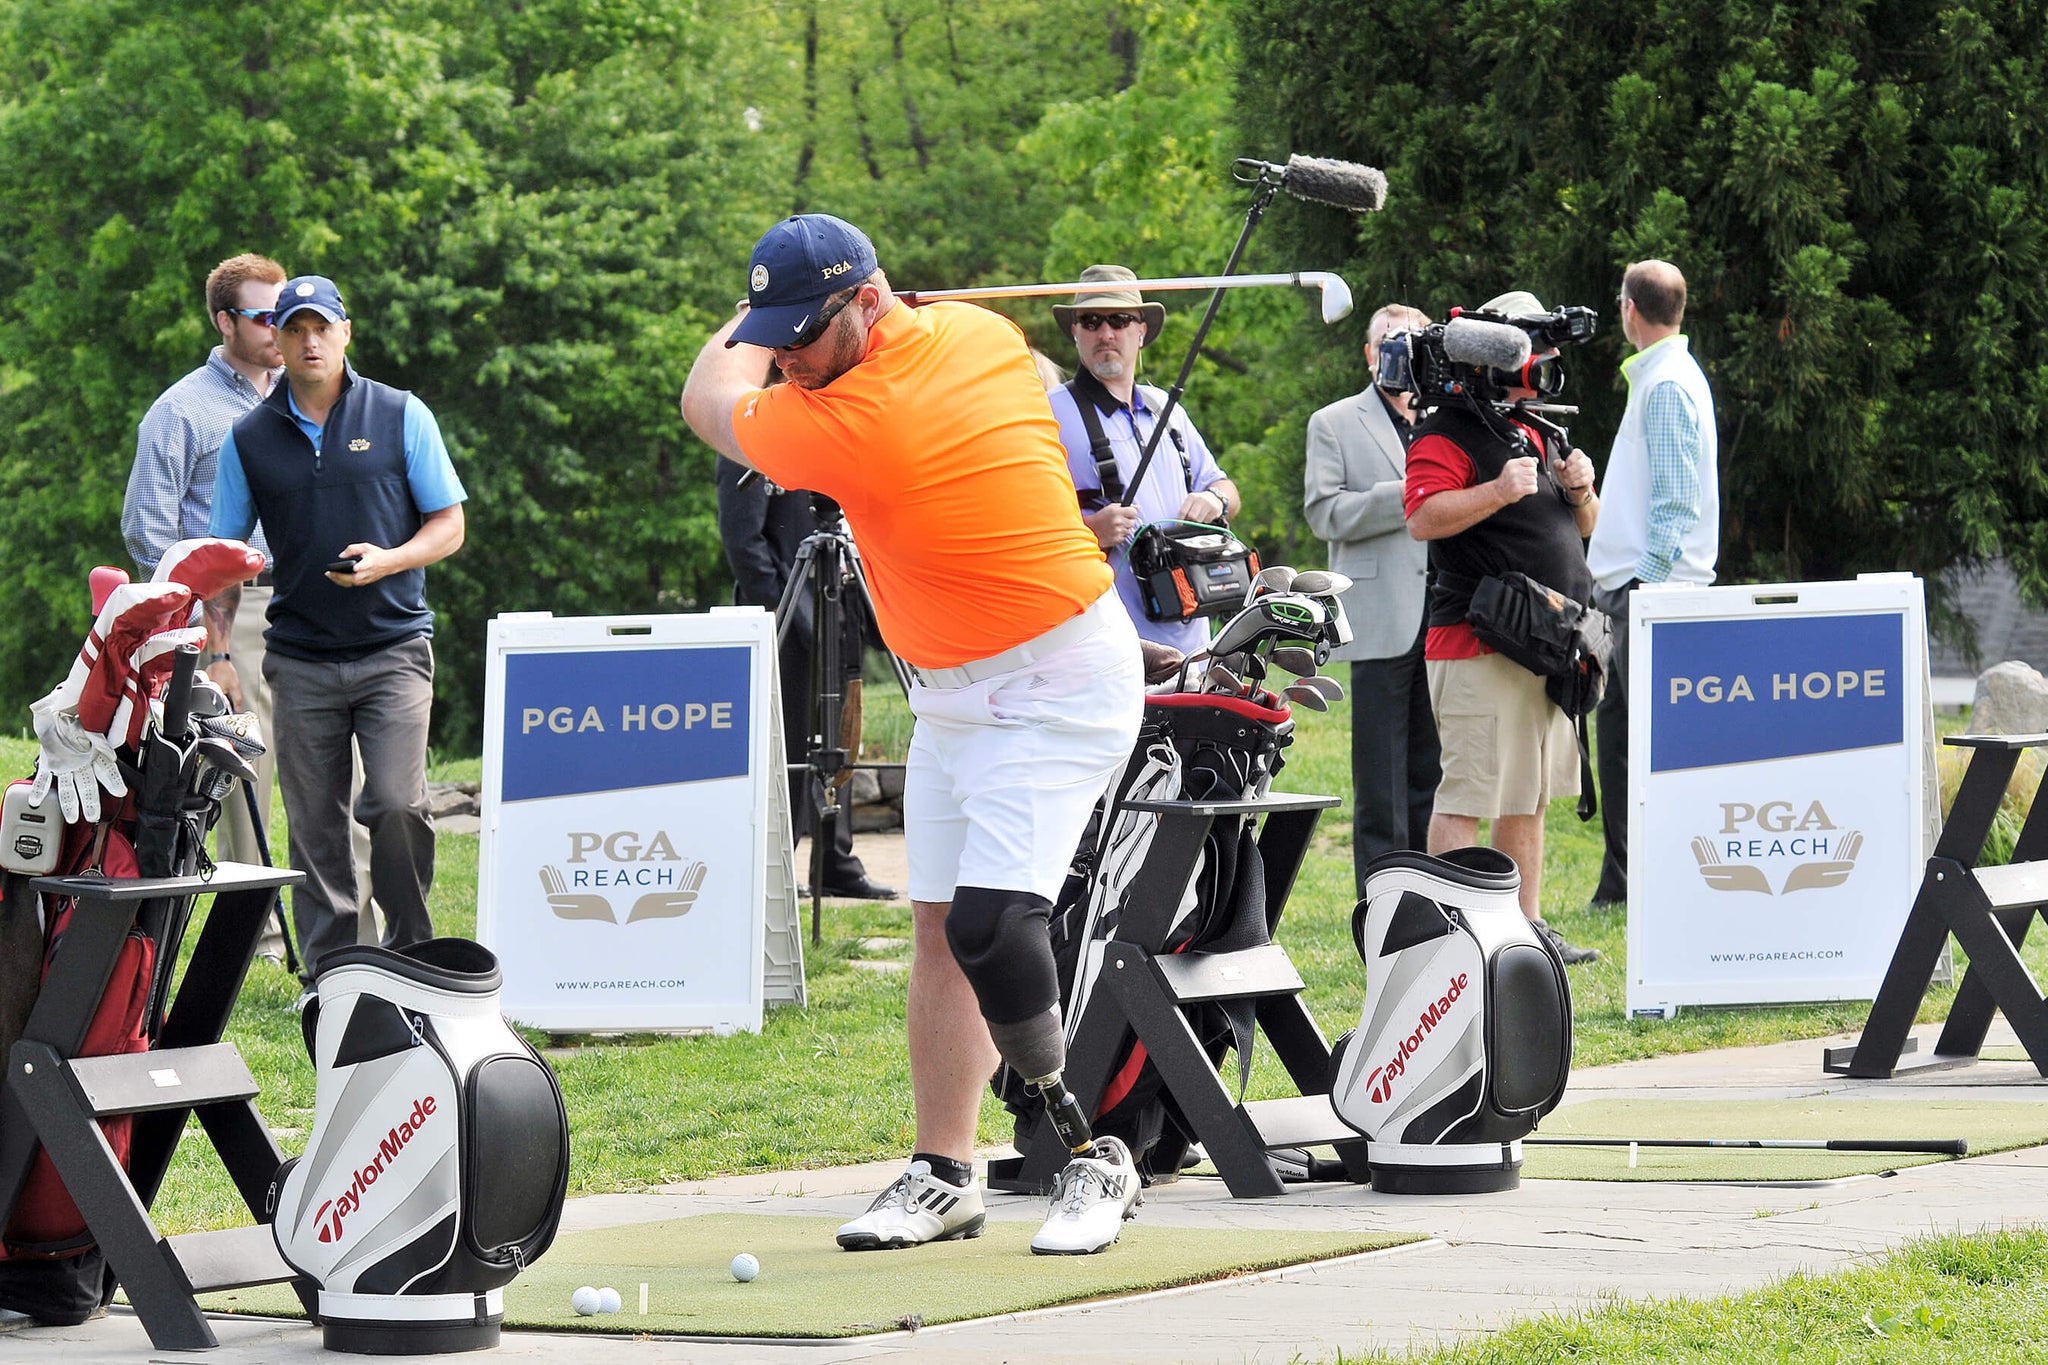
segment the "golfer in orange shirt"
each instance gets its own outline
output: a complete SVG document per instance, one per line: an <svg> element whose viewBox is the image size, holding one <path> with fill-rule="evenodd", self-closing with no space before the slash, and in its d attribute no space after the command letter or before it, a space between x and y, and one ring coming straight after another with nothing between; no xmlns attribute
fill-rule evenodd
<svg viewBox="0 0 2048 1365"><path fill-rule="evenodd" d="M684 419L711 447L784 485L824 493L839 502L861 549L881 634L914 675L904 806L915 938L906 1017L918 1135L909 1170L837 1234L840 1246L859 1251L980 1235L984 1200L971 1163L981 1094L999 1056L1037 1087L1074 1158L1057 1179L1049 1218L1031 1245L1040 1254L1091 1254L1111 1244L1139 1198L1139 1176L1119 1139L1093 1139L1086 1117L1062 1083L1064 1037L1047 918L1091 809L1135 741L1143 704L1139 646L1101 550L1081 519L1056 424L1022 332L1004 316L962 303L899 305L864 233L831 215L803 214L779 222L756 244L740 313L709 340L693 366L681 397ZM771 361L790 382L764 388Z"/></svg>

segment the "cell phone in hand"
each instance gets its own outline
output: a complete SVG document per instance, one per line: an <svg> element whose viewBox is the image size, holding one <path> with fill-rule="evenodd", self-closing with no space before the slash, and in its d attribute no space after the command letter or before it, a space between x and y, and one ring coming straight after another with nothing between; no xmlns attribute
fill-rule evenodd
<svg viewBox="0 0 2048 1365"><path fill-rule="evenodd" d="M326 571L332 573L351 574L355 572L358 562L357 558L341 558L328 562Z"/></svg>

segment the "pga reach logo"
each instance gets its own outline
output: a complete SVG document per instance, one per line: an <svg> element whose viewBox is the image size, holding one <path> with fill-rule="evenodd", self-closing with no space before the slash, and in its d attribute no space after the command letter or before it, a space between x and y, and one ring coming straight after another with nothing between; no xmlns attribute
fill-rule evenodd
<svg viewBox="0 0 2048 1365"><path fill-rule="evenodd" d="M550 862L539 869L539 878L553 915L566 920L592 920L615 924L682 917L696 906L708 872L704 861L682 857L665 829L647 835L628 830L609 832L571 831L566 834L567 854L560 864ZM613 901L626 908L622 918Z"/></svg>

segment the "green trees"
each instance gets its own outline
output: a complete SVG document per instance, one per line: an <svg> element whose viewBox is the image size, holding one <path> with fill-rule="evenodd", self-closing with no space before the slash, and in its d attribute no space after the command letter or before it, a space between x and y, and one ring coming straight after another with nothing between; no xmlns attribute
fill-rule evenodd
<svg viewBox="0 0 2048 1365"><path fill-rule="evenodd" d="M1145 74L1138 34L1157 0L895 0L750 6L677 0L371 0L343 11L298 0L256 5L203 0L169 9L128 0L0 0L0 501L0 571L15 605L0 624L0 715L17 715L61 674L87 625L86 569L125 561L117 523L138 418L158 391L202 360L211 341L199 283L219 259L249 249L339 281L357 322L353 358L365 373L420 393L436 411L471 496L467 547L429 575L438 624L437 738L468 748L480 722L484 624L494 612L548 608L562 614L690 610L727 599L730 579L717 538L711 454L682 427L674 404L687 363L739 295L748 246L775 216L802 208L835 212L868 226L898 281L931 287L1038 276L1049 230L1079 191L1015 148L1048 106L1103 99Z"/></svg>
<svg viewBox="0 0 2048 1365"><path fill-rule="evenodd" d="M1723 577L1824 579L1895 567L1932 575L1951 564L2002 550L2037 597L2048 593L2048 484L2037 444L2048 407L2048 291L2048 153L2043 153L2044 13L2037 6L1982 0L1962 4L1718 3L1455 5L1395 0L1368 10L1324 0L1242 0L1239 108L1247 123L1306 150L1384 165L1392 183L1387 209L1338 237L1297 222L1298 240L1344 251L1362 312L1391 297L1441 312L1522 284L1552 303L1597 304L1608 331L1573 357L1581 444L1601 458L1620 407L1617 364L1625 350L1612 304L1623 264L1648 255L1677 261L1690 281L1689 331L1716 387L1723 449Z"/></svg>

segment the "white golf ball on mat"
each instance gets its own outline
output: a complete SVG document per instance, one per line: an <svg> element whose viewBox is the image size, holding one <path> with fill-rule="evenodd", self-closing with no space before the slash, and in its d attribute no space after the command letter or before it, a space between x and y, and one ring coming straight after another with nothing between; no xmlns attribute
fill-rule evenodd
<svg viewBox="0 0 2048 1365"><path fill-rule="evenodd" d="M730 1265L730 1271L735 1280L742 1282L752 1282L760 1272L760 1263L753 1254L742 1252L735 1256Z"/></svg>
<svg viewBox="0 0 2048 1365"><path fill-rule="evenodd" d="M588 1316L597 1314L601 1307L601 1298L598 1290L591 1286L582 1286L573 1291L571 1298L572 1307L579 1315Z"/></svg>
<svg viewBox="0 0 2048 1365"><path fill-rule="evenodd" d="M599 1290L599 1312L605 1314L615 1314L620 1312L622 1308L622 1299L620 1293L615 1288L604 1287Z"/></svg>

